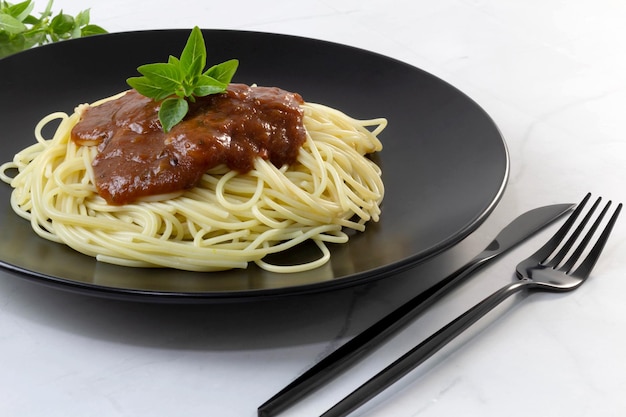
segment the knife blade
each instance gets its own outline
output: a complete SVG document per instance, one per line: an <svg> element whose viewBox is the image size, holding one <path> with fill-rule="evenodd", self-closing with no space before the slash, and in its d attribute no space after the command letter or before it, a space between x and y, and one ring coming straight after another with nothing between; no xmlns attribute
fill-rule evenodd
<svg viewBox="0 0 626 417"><path fill-rule="evenodd" d="M457 270L425 291L412 298L357 335L309 369L258 408L258 417L271 417L282 411L322 385L358 359L363 357L377 345L415 318L462 281L477 270L524 241L571 210L574 204L556 204L533 209L522 214L501 230L486 248Z"/></svg>

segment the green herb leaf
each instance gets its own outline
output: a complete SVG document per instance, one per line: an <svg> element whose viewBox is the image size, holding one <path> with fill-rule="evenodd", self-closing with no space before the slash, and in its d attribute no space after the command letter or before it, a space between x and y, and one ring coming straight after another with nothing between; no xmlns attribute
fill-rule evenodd
<svg viewBox="0 0 626 417"><path fill-rule="evenodd" d="M198 80L195 86L192 94L198 97L202 97L213 94L219 93L224 91L228 84L219 81L211 77L205 75L201 75Z"/></svg>
<svg viewBox="0 0 626 417"><path fill-rule="evenodd" d="M81 27L81 32L80 37L84 37L108 33L105 29L97 25L92 24L88 24L88 25Z"/></svg>
<svg viewBox="0 0 626 417"><path fill-rule="evenodd" d="M238 67L239 62L235 59L233 59L211 67L203 74L213 78L223 83L228 84L231 80L235 73Z"/></svg>
<svg viewBox="0 0 626 417"><path fill-rule="evenodd" d="M192 30L180 57L169 56L167 63L156 63L143 65L137 68L142 77L132 77L127 79L127 83L141 94L156 101L163 101L159 110L159 119L165 132L170 131L173 126L182 121L188 110L188 102L194 102L195 98L224 92L228 86L238 66L238 60L230 60L212 67L203 73L206 62L206 46L201 30L196 26Z"/></svg>
<svg viewBox="0 0 626 417"><path fill-rule="evenodd" d="M184 48L180 57L180 63L185 72L185 76L186 80L191 81L201 74L206 65L206 46L200 29L196 26L192 31Z"/></svg>
<svg viewBox="0 0 626 417"><path fill-rule="evenodd" d="M162 102L159 111L159 119L165 132L169 132L172 128L174 126L183 120L188 111L188 102L183 98L168 98Z"/></svg>
<svg viewBox="0 0 626 417"><path fill-rule="evenodd" d="M79 12L76 17L75 20L77 26L85 26L89 24L90 18L90 9L86 9L86 10Z"/></svg>
<svg viewBox="0 0 626 417"><path fill-rule="evenodd" d="M29 15L34 7L34 3L30 0L25 1L17 4L11 5L4 10L3 11L19 20L23 22L25 18Z"/></svg>
<svg viewBox="0 0 626 417"><path fill-rule="evenodd" d="M42 19L40 19L34 16L30 15L23 19L23 23L27 25L30 25L36 27L43 25Z"/></svg>
<svg viewBox="0 0 626 417"><path fill-rule="evenodd" d="M26 26L22 22L16 18L8 14L0 14L0 30L5 32L9 34L18 34L26 30Z"/></svg>
<svg viewBox="0 0 626 417"><path fill-rule="evenodd" d="M52 17L53 0L48 0L45 10L40 13L38 17L31 14L34 8L33 0L28 0L15 4L0 0L0 58L35 46L67 39L106 33L104 29L99 26L89 24L89 9L80 12L75 18L61 12Z"/></svg>
<svg viewBox="0 0 626 417"><path fill-rule="evenodd" d="M53 18L50 24L50 28L53 34L63 37L74 29L75 22L73 16L68 15L61 12Z"/></svg>
<svg viewBox="0 0 626 417"><path fill-rule="evenodd" d="M145 77L134 77L127 79L127 83L133 88L141 94L147 97L154 98L157 102L164 99L171 95L171 91L168 89L164 89L149 79Z"/></svg>
<svg viewBox="0 0 626 417"><path fill-rule="evenodd" d="M153 64L149 64L143 65L137 68L138 72L139 72L154 83L162 88L162 89L171 91L176 89L182 80L182 76L179 65L167 63L155 63Z"/></svg>

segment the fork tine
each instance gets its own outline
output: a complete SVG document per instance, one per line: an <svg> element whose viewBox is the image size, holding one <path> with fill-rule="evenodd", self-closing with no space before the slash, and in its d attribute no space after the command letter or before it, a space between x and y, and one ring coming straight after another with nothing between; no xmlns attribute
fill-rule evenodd
<svg viewBox="0 0 626 417"><path fill-rule="evenodd" d="M593 247L590 252L577 269L571 274L578 277L585 278L589 276L591 271L594 267L605 245L622 208L622 203L620 203L613 214L602 233ZM607 208L608 210L608 203Z"/></svg>
<svg viewBox="0 0 626 417"><path fill-rule="evenodd" d="M610 200L605 206L578 246L571 255L567 261L563 265L560 270L567 273L571 272L572 269L591 240L594 234L612 203ZM575 240L580 233L591 216L592 213L597 206L596 203L581 223L575 234L570 240ZM568 246L567 250L572 247L573 241ZM599 199L595 202L598 203Z"/></svg>
<svg viewBox="0 0 626 417"><path fill-rule="evenodd" d="M591 196L589 192L578 205L566 221L556 233L553 237L548 240L541 248L534 253L531 257L537 260L541 263L545 261L554 251L567 234L582 211L585 205Z"/></svg>
<svg viewBox="0 0 626 417"><path fill-rule="evenodd" d="M550 261L543 265L555 268L563 261L584 229L591 218L593 214L597 208L601 200L600 196L594 203L587 213L578 226L558 252ZM604 212L601 214L600 219L605 213L607 208L605 208ZM581 244L579 247L583 246L582 249L585 247ZM593 225L597 228L597 224Z"/></svg>

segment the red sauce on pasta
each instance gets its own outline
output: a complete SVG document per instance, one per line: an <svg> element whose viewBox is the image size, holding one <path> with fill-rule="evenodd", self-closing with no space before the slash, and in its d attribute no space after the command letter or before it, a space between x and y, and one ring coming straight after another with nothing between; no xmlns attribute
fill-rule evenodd
<svg viewBox="0 0 626 417"><path fill-rule="evenodd" d="M87 109L72 131L72 140L81 145L98 145L98 153L92 164L98 193L110 204L118 205L133 202L139 198L185 190L194 187L208 169L224 164L233 170L243 173L252 170L256 156L270 161L276 166L294 163L305 138L301 96L275 87L250 87L240 84L231 84L226 92L196 99L184 120L165 134L162 130L158 117L159 103L132 90L119 98Z"/></svg>

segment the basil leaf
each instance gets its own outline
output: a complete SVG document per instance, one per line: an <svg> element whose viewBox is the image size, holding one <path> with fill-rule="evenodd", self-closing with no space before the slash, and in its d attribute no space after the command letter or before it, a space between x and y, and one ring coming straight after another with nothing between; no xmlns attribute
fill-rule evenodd
<svg viewBox="0 0 626 417"><path fill-rule="evenodd" d="M24 38L24 44L25 48L30 48L36 45L42 45L45 41L45 32L41 31L33 31L31 30L22 34Z"/></svg>
<svg viewBox="0 0 626 417"><path fill-rule="evenodd" d="M0 14L0 30L5 32L9 34L18 34L23 32L27 29L25 25L19 20L12 16L8 14Z"/></svg>
<svg viewBox="0 0 626 417"><path fill-rule="evenodd" d="M228 84L219 81L211 77L204 75L199 77L192 94L196 95L194 96L203 97L209 95L223 92L226 88Z"/></svg>
<svg viewBox="0 0 626 417"><path fill-rule="evenodd" d="M157 101L162 100L172 95L172 91L168 89L163 88L146 77L133 77L126 80L128 84L138 92L144 96L152 98Z"/></svg>
<svg viewBox="0 0 626 417"><path fill-rule="evenodd" d="M14 17L18 20L23 22L26 17L30 14L34 7L34 3L31 2L31 0L26 0L26 1L12 5L6 8L5 12L10 15Z"/></svg>
<svg viewBox="0 0 626 417"><path fill-rule="evenodd" d="M39 19L31 15L30 15L25 18L24 18L22 22L25 24L31 25L34 26L41 25L42 23L42 19Z"/></svg>
<svg viewBox="0 0 626 417"><path fill-rule="evenodd" d="M75 23L74 18L66 14L60 13L54 17L50 23L50 27L53 33L57 35L65 35L73 30Z"/></svg>
<svg viewBox="0 0 626 417"><path fill-rule="evenodd" d="M89 25L89 9L80 12L75 18L62 12L53 17L52 10L53 0L48 0L45 10L37 17L31 14L34 8L34 1L26 0L16 4L12 4L7 1L0 0L0 58L35 46L67 39L95 34L106 33L104 29L95 25Z"/></svg>
<svg viewBox="0 0 626 417"><path fill-rule="evenodd" d="M183 120L188 111L188 102L183 98L168 98L162 102L158 113L160 122L161 122L164 132L170 132L171 128Z"/></svg>
<svg viewBox="0 0 626 417"><path fill-rule="evenodd" d="M164 89L174 90L181 84L182 76L179 66L174 64L166 63L154 63L140 66L136 70L149 79L154 83Z"/></svg>
<svg viewBox="0 0 626 417"><path fill-rule="evenodd" d="M18 35L13 39L9 40L9 36L5 33L0 33L0 58L6 56L16 53L24 49L24 45L25 43L23 35Z"/></svg>
<svg viewBox="0 0 626 417"><path fill-rule="evenodd" d="M239 61L235 59L233 59L217 65L215 65L208 69L203 75L211 77L225 84L229 84L233 77L238 67Z"/></svg>
<svg viewBox="0 0 626 417"><path fill-rule="evenodd" d="M204 40L200 30L196 25L192 31L184 48L180 57L180 63L185 72L185 78L188 80L192 80L201 74L206 64L206 49Z"/></svg>
<svg viewBox="0 0 626 417"><path fill-rule="evenodd" d="M76 26L80 27L88 25L90 20L90 9L85 9L87 10L82 11L77 14L75 18Z"/></svg>
<svg viewBox="0 0 626 417"><path fill-rule="evenodd" d="M83 26L81 29L81 37L84 37L108 33L105 29L97 25L91 24L90 24Z"/></svg>

